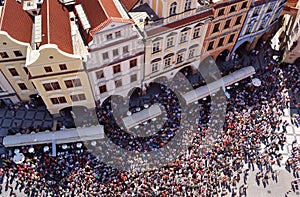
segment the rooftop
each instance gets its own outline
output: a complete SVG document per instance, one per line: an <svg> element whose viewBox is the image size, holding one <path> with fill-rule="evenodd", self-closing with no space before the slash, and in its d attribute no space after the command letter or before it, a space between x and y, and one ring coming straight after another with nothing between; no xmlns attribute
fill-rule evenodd
<svg viewBox="0 0 300 197"><path fill-rule="evenodd" d="M4 3L1 14L0 21L0 30L3 31L7 32L11 37L19 41L29 43L31 42L32 34L33 19L32 18L27 12L23 10L22 5L22 3L19 3L15 0L5 0Z"/></svg>
<svg viewBox="0 0 300 197"><path fill-rule="evenodd" d="M83 33L85 38L88 43L92 40L92 36L112 22L126 22L130 23L134 22L130 19L126 18L124 18L118 9L114 1L110 0L80 0L75 4L81 4L82 7L90 24L90 29L88 33L85 30ZM83 26L83 24L80 25Z"/></svg>
<svg viewBox="0 0 300 197"><path fill-rule="evenodd" d="M41 11L42 19L42 40L41 45L46 44L56 44L60 50L61 50L68 53L73 54L73 49L71 33L71 28L69 16L69 12L59 1L53 0L44 0Z"/></svg>
<svg viewBox="0 0 300 197"><path fill-rule="evenodd" d="M198 20L200 22L210 16L213 16L212 8L209 4L205 5L198 4L197 8L172 16L165 18L159 18L157 14L155 12L149 5L145 3L137 7L130 12L129 13L130 15L137 24L141 30L146 31L148 36L150 36L158 33L164 30L164 31L180 27L184 24L183 23L187 24L192 23Z"/></svg>
<svg viewBox="0 0 300 197"><path fill-rule="evenodd" d="M139 1L140 0L120 0L122 4L123 4L126 9L126 10L130 11Z"/></svg>

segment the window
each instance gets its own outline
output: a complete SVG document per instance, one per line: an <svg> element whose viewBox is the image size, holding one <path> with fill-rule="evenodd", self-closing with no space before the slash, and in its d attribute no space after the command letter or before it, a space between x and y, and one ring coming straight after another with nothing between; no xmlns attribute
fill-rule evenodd
<svg viewBox="0 0 300 197"><path fill-rule="evenodd" d="M16 69L14 68L10 68L8 69L12 76L19 76L19 75Z"/></svg>
<svg viewBox="0 0 300 197"><path fill-rule="evenodd" d="M21 90L27 90L28 89L24 83L18 83L18 87L19 86Z"/></svg>
<svg viewBox="0 0 300 197"><path fill-rule="evenodd" d="M113 39L113 38L112 34L108 34L107 36L106 34L106 37L108 41Z"/></svg>
<svg viewBox="0 0 300 197"><path fill-rule="evenodd" d="M267 10L267 14L268 12L272 12L273 8L272 10L273 7L272 4L270 4Z"/></svg>
<svg viewBox="0 0 300 197"><path fill-rule="evenodd" d="M114 57L119 55L118 49L114 49L113 51L113 55Z"/></svg>
<svg viewBox="0 0 300 197"><path fill-rule="evenodd" d="M231 13L235 11L236 11L236 5L234 5L230 7L230 11L229 12Z"/></svg>
<svg viewBox="0 0 300 197"><path fill-rule="evenodd" d="M174 46L174 37L168 37L167 40L167 48L169 48L173 46Z"/></svg>
<svg viewBox="0 0 300 197"><path fill-rule="evenodd" d="M177 62L177 64L183 62L183 53L179 53L177 56L176 64Z"/></svg>
<svg viewBox="0 0 300 197"><path fill-rule="evenodd" d="M106 52L102 54L103 59L105 60L109 59L109 57L108 52Z"/></svg>
<svg viewBox="0 0 300 197"><path fill-rule="evenodd" d="M13 51L16 57L18 57L23 56L21 52L22 51L17 50L19 51Z"/></svg>
<svg viewBox="0 0 300 197"><path fill-rule="evenodd" d="M64 81L67 88L79 87L82 86L80 79L73 79L71 80L66 80Z"/></svg>
<svg viewBox="0 0 300 197"><path fill-rule="evenodd" d="M130 76L130 79L131 83L132 83L136 81L137 81L137 74L134 74Z"/></svg>
<svg viewBox="0 0 300 197"><path fill-rule="evenodd" d="M269 20L270 16L268 15L266 15L263 19L262 21L259 29L264 29L266 25L268 20Z"/></svg>
<svg viewBox="0 0 300 197"><path fill-rule="evenodd" d="M187 40L187 32L182 32L184 33L181 33L180 43L186 42Z"/></svg>
<svg viewBox="0 0 300 197"><path fill-rule="evenodd" d="M9 58L8 54L5 52L0 52L1 59L2 58Z"/></svg>
<svg viewBox="0 0 300 197"><path fill-rule="evenodd" d="M158 71L158 62L154 62L152 65L152 72L154 72Z"/></svg>
<svg viewBox="0 0 300 197"><path fill-rule="evenodd" d="M46 91L58 90L61 89L59 83L57 82L50 82L52 83L47 83L43 84L44 87Z"/></svg>
<svg viewBox="0 0 300 197"><path fill-rule="evenodd" d="M106 85L103 85L99 87L99 90L101 94L107 92L107 90Z"/></svg>
<svg viewBox="0 0 300 197"><path fill-rule="evenodd" d="M52 87L50 83L45 83L47 84L43 84L45 91L51 91L52 89Z"/></svg>
<svg viewBox="0 0 300 197"><path fill-rule="evenodd" d="M196 28L194 31L193 36L194 39L199 37L200 35L200 28Z"/></svg>
<svg viewBox="0 0 300 197"><path fill-rule="evenodd" d="M45 66L47 67L44 67L45 72L52 72L52 68L49 66Z"/></svg>
<svg viewBox="0 0 300 197"><path fill-rule="evenodd" d="M130 68L136 67L137 65L137 59L133 59L135 60L131 60L130 63Z"/></svg>
<svg viewBox="0 0 300 197"><path fill-rule="evenodd" d="M117 31L116 33L115 31L115 37L117 38L121 37L121 31Z"/></svg>
<svg viewBox="0 0 300 197"><path fill-rule="evenodd" d="M208 51L213 49L214 41L211 41L208 46L207 52Z"/></svg>
<svg viewBox="0 0 300 197"><path fill-rule="evenodd" d="M57 98L52 98L50 99L53 105L58 104L59 104L59 99Z"/></svg>
<svg viewBox="0 0 300 197"><path fill-rule="evenodd" d="M115 87L117 88L122 86L122 79L118 79L120 80L115 80Z"/></svg>
<svg viewBox="0 0 300 197"><path fill-rule="evenodd" d="M60 70L67 70L67 68L66 64L59 64Z"/></svg>
<svg viewBox="0 0 300 197"><path fill-rule="evenodd" d="M177 4L178 3L174 2L170 5L169 14L171 16L176 14L176 10Z"/></svg>
<svg viewBox="0 0 300 197"><path fill-rule="evenodd" d="M129 52L128 46L124 46L123 49L123 54L125 54Z"/></svg>
<svg viewBox="0 0 300 197"><path fill-rule="evenodd" d="M86 100L86 98L85 94L78 94L79 101L80 100Z"/></svg>
<svg viewBox="0 0 300 197"><path fill-rule="evenodd" d="M155 53L159 51L160 51L160 42L157 42L153 43L153 48L152 52Z"/></svg>
<svg viewBox="0 0 300 197"><path fill-rule="evenodd" d="M223 46L224 41L224 37L220 38L220 39L218 43L218 47Z"/></svg>
<svg viewBox="0 0 300 197"><path fill-rule="evenodd" d="M74 95L70 95L71 100L74 102L79 101L86 100L86 98L85 94L76 94Z"/></svg>
<svg viewBox="0 0 300 197"><path fill-rule="evenodd" d="M224 30L225 29L229 28L231 20L229 20L231 19L227 20L224 26Z"/></svg>
<svg viewBox="0 0 300 197"><path fill-rule="evenodd" d="M219 10L218 15L219 16L223 16L224 14L225 8L223 8Z"/></svg>
<svg viewBox="0 0 300 197"><path fill-rule="evenodd" d="M96 74L96 78L99 79L104 78L104 74L103 70L99 70L101 71L97 71Z"/></svg>
<svg viewBox="0 0 300 197"><path fill-rule="evenodd" d="M53 89L56 90L57 90L61 89L59 83L57 82L52 82L51 84Z"/></svg>
<svg viewBox="0 0 300 197"><path fill-rule="evenodd" d="M231 34L229 38L228 43L232 43L234 40L234 38L235 34Z"/></svg>
<svg viewBox="0 0 300 197"><path fill-rule="evenodd" d="M247 2L243 2L241 8L241 9L245 9L247 6Z"/></svg>
<svg viewBox="0 0 300 197"><path fill-rule="evenodd" d="M188 58L189 56L189 58L193 58L195 53L195 49L190 49L189 54Z"/></svg>
<svg viewBox="0 0 300 197"><path fill-rule="evenodd" d="M185 3L185 9L183 10L187 11L191 9L191 0L186 0Z"/></svg>
<svg viewBox="0 0 300 197"><path fill-rule="evenodd" d="M119 65L115 65L117 66L113 66L113 73L115 74L121 72L121 66Z"/></svg>
<svg viewBox="0 0 300 197"><path fill-rule="evenodd" d="M250 34L252 29L252 25L249 24L247 27L245 34L245 35Z"/></svg>
<svg viewBox="0 0 300 197"><path fill-rule="evenodd" d="M237 17L235 24L236 25L242 24L241 23L242 16L238 16L240 17Z"/></svg>
<svg viewBox="0 0 300 197"><path fill-rule="evenodd" d="M254 9L252 16L258 16L259 12L260 7L259 9L258 7Z"/></svg>
<svg viewBox="0 0 300 197"><path fill-rule="evenodd" d="M52 98L50 99L53 105L58 104L67 103L66 99L64 98L66 97L58 97L56 98Z"/></svg>
<svg viewBox="0 0 300 197"><path fill-rule="evenodd" d="M215 33L219 31L219 29L220 23L218 23L214 25L213 32L211 33Z"/></svg>
<svg viewBox="0 0 300 197"><path fill-rule="evenodd" d="M164 65L165 67L169 67L171 64L171 58L169 57L170 58L166 58L164 61Z"/></svg>

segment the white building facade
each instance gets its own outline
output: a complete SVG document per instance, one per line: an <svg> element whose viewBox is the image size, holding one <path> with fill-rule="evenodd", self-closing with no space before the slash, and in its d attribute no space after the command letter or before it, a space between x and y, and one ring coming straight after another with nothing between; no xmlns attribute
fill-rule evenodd
<svg viewBox="0 0 300 197"><path fill-rule="evenodd" d="M270 30L272 26L276 23L284 7L286 0L273 0L269 1L265 0L261 1L262 0L253 0L249 10L248 14L241 31L238 39L232 53L234 55L236 50L242 45L246 43L246 49L250 49L254 48L258 41L264 34Z"/></svg>

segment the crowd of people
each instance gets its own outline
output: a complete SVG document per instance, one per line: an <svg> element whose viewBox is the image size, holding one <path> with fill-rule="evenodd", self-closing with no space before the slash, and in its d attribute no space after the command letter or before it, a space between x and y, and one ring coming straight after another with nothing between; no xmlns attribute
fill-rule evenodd
<svg viewBox="0 0 300 197"><path fill-rule="evenodd" d="M287 93L292 92L297 95L299 84L299 74L295 73L295 66L280 64L271 58L272 50L260 50L266 53L266 64L256 68L256 74L252 77L258 77L262 83L260 87L254 87L250 78L244 79L237 84L226 88L230 96L225 103L221 96L213 99L209 97L199 100L197 109L181 108L178 99L173 91L166 86L161 86L160 92L147 104L161 103L166 111L165 122L155 135L139 137L127 132L119 124L111 105L98 106L97 110L99 122L105 126L106 135L117 147L125 149L129 152L138 152L147 153L167 146L178 133L188 131L184 139L191 142L187 149L183 149L186 140L178 143L178 149L184 150L175 160L170 159L166 165L144 171L137 168L126 171L104 162L103 146L106 142L100 140L96 141L92 148L78 147L74 144L69 144L65 150L58 147L56 158L51 156L51 150L45 151L41 145L34 147L34 153L28 152L28 147L21 147L21 152L27 157L22 164L15 164L12 159L14 155L8 155L4 163L4 167L0 172L5 190L10 192L10 196L16 196L16 191L22 192L29 196L95 196L99 197L134 196L201 196L205 197L218 196L247 196L247 192L250 173L255 170L255 182L261 187L266 187L271 181L278 182L278 171L273 167L284 165L287 171L292 173L295 178L299 178L299 167L300 149L297 142L293 143L293 150L288 160L283 165L282 151L286 142L286 138L288 122L282 120L285 108L290 106L292 101ZM198 113L197 123L187 120L181 121L180 117L193 111ZM137 161L129 155L125 155L126 160L116 161L125 166L129 160L136 162L136 167L141 161ZM287 191L286 195L297 190L299 182L291 181L291 191ZM155 131L155 121L149 120L145 128ZM222 110L214 108L226 105L226 113L223 121ZM220 132L215 132L215 126L219 122L223 123ZM212 109L221 114L212 120L211 115ZM163 160L162 155L155 155L156 164ZM180 80L176 80L172 86L180 85ZM136 130L143 129L144 123ZM295 116L293 124L297 121ZM113 155L114 150L109 150Z"/></svg>

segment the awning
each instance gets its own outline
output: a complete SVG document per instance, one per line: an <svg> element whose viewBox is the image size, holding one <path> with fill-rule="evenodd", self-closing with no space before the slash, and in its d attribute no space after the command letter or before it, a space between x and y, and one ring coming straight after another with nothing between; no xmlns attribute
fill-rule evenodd
<svg viewBox="0 0 300 197"><path fill-rule="evenodd" d="M128 129L133 127L148 120L156 117L162 114L162 112L158 104L155 104L150 107L139 112L135 113L130 116L125 117L122 119L125 127Z"/></svg>
<svg viewBox="0 0 300 197"><path fill-rule="evenodd" d="M48 144L52 143L53 140L56 140L56 144L70 143L72 142L83 141L99 139L103 139L104 137L104 129L102 125L97 125L99 126L95 126L80 128L68 129L63 131L43 132L28 134L16 135L12 135L4 137L3 141L3 145L6 147L25 146L29 145L44 144Z"/></svg>
<svg viewBox="0 0 300 197"><path fill-rule="evenodd" d="M243 79L253 75L255 71L254 67L250 66L241 69L230 74L225 76L224 77L209 84L198 88L183 95L183 97L186 101L187 104L194 102L209 95L218 91L222 87L228 86L237 82Z"/></svg>

